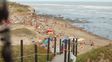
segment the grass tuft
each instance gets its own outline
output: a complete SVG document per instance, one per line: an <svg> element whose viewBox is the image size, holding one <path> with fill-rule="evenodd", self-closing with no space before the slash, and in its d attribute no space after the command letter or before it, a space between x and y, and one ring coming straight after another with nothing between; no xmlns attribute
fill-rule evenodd
<svg viewBox="0 0 112 62"><path fill-rule="evenodd" d="M106 62L107 61L111 62L112 60L112 53L111 55L112 51L112 45L110 45L96 49L93 49L93 50L84 54L78 56L77 61L78 62L100 62L102 60Z"/></svg>

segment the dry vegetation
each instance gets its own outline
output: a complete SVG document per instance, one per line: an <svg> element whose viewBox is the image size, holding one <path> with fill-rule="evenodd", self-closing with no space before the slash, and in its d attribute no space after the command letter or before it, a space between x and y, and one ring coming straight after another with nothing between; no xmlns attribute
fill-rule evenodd
<svg viewBox="0 0 112 62"><path fill-rule="evenodd" d="M32 45L24 45L24 54L25 58L24 56L24 62L34 62L34 46ZM46 62L46 49L42 48L43 47L38 47L38 54L37 52L38 56L37 60L38 58L38 62ZM13 51L12 55L13 53L13 58L14 62L20 62L20 46L12 46ZM52 59L53 55L54 54L50 54L50 61ZM0 56L0 62L3 62L2 58ZM0 50L1 52L1 47Z"/></svg>
<svg viewBox="0 0 112 62"><path fill-rule="evenodd" d="M77 62L112 62L112 44L110 44L110 45L96 49L94 49L91 51L84 54L78 56Z"/></svg>

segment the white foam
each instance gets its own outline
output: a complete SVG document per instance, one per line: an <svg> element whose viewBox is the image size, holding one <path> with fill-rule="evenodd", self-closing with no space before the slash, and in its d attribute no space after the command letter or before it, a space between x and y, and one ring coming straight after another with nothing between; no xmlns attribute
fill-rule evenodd
<svg viewBox="0 0 112 62"><path fill-rule="evenodd" d="M112 6L98 6L86 5L80 5L81 7L89 9L112 9Z"/></svg>

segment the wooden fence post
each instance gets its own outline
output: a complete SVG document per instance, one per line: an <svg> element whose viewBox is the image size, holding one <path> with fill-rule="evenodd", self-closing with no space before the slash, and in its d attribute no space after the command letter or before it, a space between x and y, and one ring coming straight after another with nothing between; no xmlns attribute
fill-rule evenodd
<svg viewBox="0 0 112 62"><path fill-rule="evenodd" d="M20 46L21 50L21 62L23 62L23 40L21 40L21 46L20 44L21 48Z"/></svg>
<svg viewBox="0 0 112 62"><path fill-rule="evenodd" d="M78 38L76 38L76 43L75 48L76 46L76 52L75 56L77 57L78 49Z"/></svg>
<svg viewBox="0 0 112 62"><path fill-rule="evenodd" d="M49 62L49 58L50 48L50 38L48 38L48 42L47 49L47 62Z"/></svg>
<svg viewBox="0 0 112 62"><path fill-rule="evenodd" d="M68 62L70 62L70 38L68 41Z"/></svg>
<svg viewBox="0 0 112 62"><path fill-rule="evenodd" d="M38 62L38 52L37 48L38 48L36 44L34 44L35 52L35 62Z"/></svg>
<svg viewBox="0 0 112 62"><path fill-rule="evenodd" d="M63 55L64 46L62 42L62 48L61 46L62 50L61 52Z"/></svg>
<svg viewBox="0 0 112 62"><path fill-rule="evenodd" d="M65 44L64 55L64 62L66 62L67 56L67 39L65 40Z"/></svg>
<svg viewBox="0 0 112 62"><path fill-rule="evenodd" d="M54 41L54 57L56 54L56 48L57 44L56 46L57 41L56 43L57 40L55 36Z"/></svg>
<svg viewBox="0 0 112 62"><path fill-rule="evenodd" d="M60 55L62 53L61 49L62 51L62 43L60 38L60 46L59 44L60 48Z"/></svg>
<svg viewBox="0 0 112 62"><path fill-rule="evenodd" d="M73 37L73 48L72 46L73 50L73 55L75 55L75 39Z"/></svg>

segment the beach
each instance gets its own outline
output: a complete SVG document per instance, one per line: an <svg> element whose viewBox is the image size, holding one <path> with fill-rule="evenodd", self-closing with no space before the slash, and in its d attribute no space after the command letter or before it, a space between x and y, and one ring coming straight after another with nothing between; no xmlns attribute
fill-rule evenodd
<svg viewBox="0 0 112 62"><path fill-rule="evenodd" d="M98 36L80 28L72 26L71 22L67 21L63 21L62 19L57 19L53 17L47 17L47 15L45 16L39 16L39 15L35 13L34 9L31 8L33 7L22 5L21 5L13 3L13 4L10 5L10 19L11 23L10 27L12 32L11 31L12 39L12 44L14 45L18 45L20 40L23 39L24 39L25 44L27 45L32 44L32 42L33 40L37 42L38 44L39 40L41 40L49 36L45 33L47 29L51 29L55 31L54 37L56 36L58 39L58 41L65 36L78 38L82 40L78 41L78 43L81 43L78 46L78 50L79 54L81 54L89 51L93 49L101 47L109 44L112 43L112 41L108 39ZM29 29L26 31L20 31L23 29ZM91 46L91 43L94 43L94 46ZM26 33L22 33L20 32L24 32ZM20 33L17 33L19 31ZM21 7L21 11L20 9Z"/></svg>
<svg viewBox="0 0 112 62"><path fill-rule="evenodd" d="M102 37L108 38L108 39L112 40L112 36L109 34L112 34L112 28L111 30L112 25L112 21L110 20L112 20L111 15L112 17L112 7L111 2L40 2L32 3L34 2L29 2L23 3L25 2L20 2L22 5L22 3L26 5L28 5L34 8L36 13L38 14L51 15L56 17L60 17L60 16L67 20L72 21L72 25L79 27L89 32L91 32Z"/></svg>

